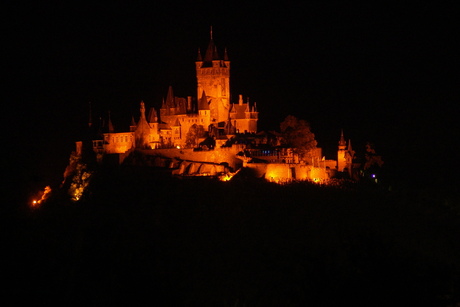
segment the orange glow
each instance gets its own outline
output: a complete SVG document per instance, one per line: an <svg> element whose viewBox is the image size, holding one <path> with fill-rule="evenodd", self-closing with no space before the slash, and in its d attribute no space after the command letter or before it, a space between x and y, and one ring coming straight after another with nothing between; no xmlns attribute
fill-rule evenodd
<svg viewBox="0 0 460 307"><path fill-rule="evenodd" d="M233 175L226 174L220 177L219 178L220 181L230 181L232 179Z"/></svg>
<svg viewBox="0 0 460 307"><path fill-rule="evenodd" d="M34 199L31 204L31 205L33 208L37 207L45 201L49 196L52 190L51 190L50 186L46 186L43 191L42 191L38 194L41 195L39 199Z"/></svg>
<svg viewBox="0 0 460 307"><path fill-rule="evenodd" d="M224 174L225 175L219 176L219 180L222 181L227 182L225 181L229 181L242 169L238 169L236 172L232 173L229 172Z"/></svg>

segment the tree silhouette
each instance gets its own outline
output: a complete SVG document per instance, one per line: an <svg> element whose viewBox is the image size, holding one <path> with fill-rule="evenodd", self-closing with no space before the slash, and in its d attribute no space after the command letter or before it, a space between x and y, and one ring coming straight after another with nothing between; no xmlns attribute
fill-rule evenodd
<svg viewBox="0 0 460 307"><path fill-rule="evenodd" d="M186 146L189 147L195 147L197 144L197 140L200 138L204 137L205 133L204 127L201 125L193 124L189 129L189 130L186 136Z"/></svg>
<svg viewBox="0 0 460 307"><path fill-rule="evenodd" d="M282 145L292 148L300 157L308 157L310 151L316 148L317 144L315 139L315 135L311 132L310 128L310 124L305 120L301 120L292 115L288 115L280 125L280 128L282 136Z"/></svg>

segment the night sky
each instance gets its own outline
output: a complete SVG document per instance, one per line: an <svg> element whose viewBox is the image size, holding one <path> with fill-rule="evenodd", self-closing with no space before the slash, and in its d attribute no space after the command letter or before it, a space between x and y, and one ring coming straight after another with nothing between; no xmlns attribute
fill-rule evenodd
<svg viewBox="0 0 460 307"><path fill-rule="evenodd" d="M458 154L460 150L456 104L459 100L457 11L453 5L406 2L354 5L346 1L319 1L293 4L287 1L236 4L232 1L192 2L151 1L140 4L121 4L104 1L55 3L7 1L2 7L3 122L1 172L2 277L6 282L4 300L37 305L112 305L139 305L143 299L158 305L163 299L170 305L204 306L235 305L308 305L315 300L323 306L334 306L350 300L353 306L453 306L460 301L459 276ZM199 47L203 53L209 42L211 25L214 41L221 54L226 46L231 63L231 94L235 103L240 93L258 105L260 130L276 130L288 114L308 121L326 158L335 159L341 128L359 154L369 140L385 163L382 169L387 185L346 185L327 187L307 184L277 185L246 177L224 183L166 178L159 172L131 167L102 169L95 174L84 198L72 205L58 188L76 142L86 135L90 102L95 120L109 111L116 131L128 131L132 115L138 120L140 101L158 109L171 84L177 97L196 96L195 61ZM29 208L28 203L49 184L56 191L38 211Z"/></svg>
<svg viewBox="0 0 460 307"><path fill-rule="evenodd" d="M211 25L214 40L221 53L226 46L232 63L231 86L234 103L240 93L257 104L260 115L260 130L276 130L286 115L292 115L310 122L318 142L327 158L334 159L341 128L358 151L368 141L372 141L388 166L407 176L426 177L438 183L445 183L453 175L454 157L458 150L455 131L458 126L453 104L458 100L458 79L449 77L456 75L453 43L458 40L453 7L443 4L368 4L357 6L341 2L324 4L320 2L297 4L230 4L217 6L195 1L188 4L110 4L94 2L89 6L81 3L33 4L9 4L6 8L6 25L4 35L6 89L3 106L7 129L3 163L7 170L19 169L16 180L33 183L38 186L61 179L70 152L86 127L89 101L96 115L110 110L115 128L119 131L127 130L132 114L137 120L139 103L143 99L147 106L159 108L169 85L173 86L176 96L196 95L195 62L198 47L204 51L209 41Z"/></svg>

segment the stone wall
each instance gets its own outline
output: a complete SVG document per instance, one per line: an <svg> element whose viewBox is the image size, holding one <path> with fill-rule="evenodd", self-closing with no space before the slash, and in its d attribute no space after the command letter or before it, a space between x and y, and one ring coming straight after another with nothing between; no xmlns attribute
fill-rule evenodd
<svg viewBox="0 0 460 307"><path fill-rule="evenodd" d="M268 164L262 163L248 163L245 165L257 178L264 178L269 181L278 182L286 182L294 180L311 180L317 182L326 180L330 178L330 175L327 168L321 167L314 167L310 165L300 164L269 163Z"/></svg>
<svg viewBox="0 0 460 307"><path fill-rule="evenodd" d="M219 164L222 163L228 163L228 166L234 171L242 167L242 160L238 159L236 156L240 149L238 146L234 146L232 147L228 147L218 148L214 150L204 151L195 151L192 149L182 149L172 148L166 149L144 150L140 150L144 155L159 156L174 159L198 162L202 162L215 163Z"/></svg>

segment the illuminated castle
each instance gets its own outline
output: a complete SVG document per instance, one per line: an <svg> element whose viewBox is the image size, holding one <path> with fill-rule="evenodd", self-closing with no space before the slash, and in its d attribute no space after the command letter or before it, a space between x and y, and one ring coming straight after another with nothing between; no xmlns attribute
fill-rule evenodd
<svg viewBox="0 0 460 307"><path fill-rule="evenodd" d="M226 48L223 57L221 57L213 40L211 30L211 37L203 59L200 49L196 60L197 92L197 98L193 99L190 95L186 98L176 97L173 92L173 88L169 87L166 98L163 102L158 114L157 110L151 108L147 115L144 102L140 102L140 118L137 123L133 121L128 132L114 132L109 117L107 130L103 135L103 140L94 140L93 147L96 151L110 154L115 153L124 153L134 148L145 149L152 149L174 147L183 148L197 146L206 134L216 138L222 138L240 133L257 133L258 114L255 103L244 102L241 94L237 103L230 103L230 62Z"/></svg>
<svg viewBox="0 0 460 307"><path fill-rule="evenodd" d="M348 147L342 132L338 146L337 160L327 160L323 157L321 148L316 147L310 150L308 160L302 159L290 148L282 148L279 135L269 141L266 134L257 131L258 113L255 103L245 102L240 94L236 103L231 103L230 86L230 62L226 48L221 58L213 39L211 30L210 41L203 58L200 49L195 63L197 83L197 97L175 97L172 86L168 89L167 94L158 111L151 107L147 113L144 101L140 102L140 118L136 123L133 118L129 131L115 132L109 116L106 131L100 134L98 139L93 140L93 149L98 155L99 159L107 155L118 156L119 164L135 149L150 157L171 158L189 163L175 166L179 172L200 173L207 169L215 169L207 173L214 173L223 162L233 171L246 167L269 180L300 179L321 180L331 178L338 172L352 174L354 152L349 141ZM244 142L230 142L236 138L244 138ZM244 151L244 157L236 157ZM150 163L157 165L159 161Z"/></svg>

